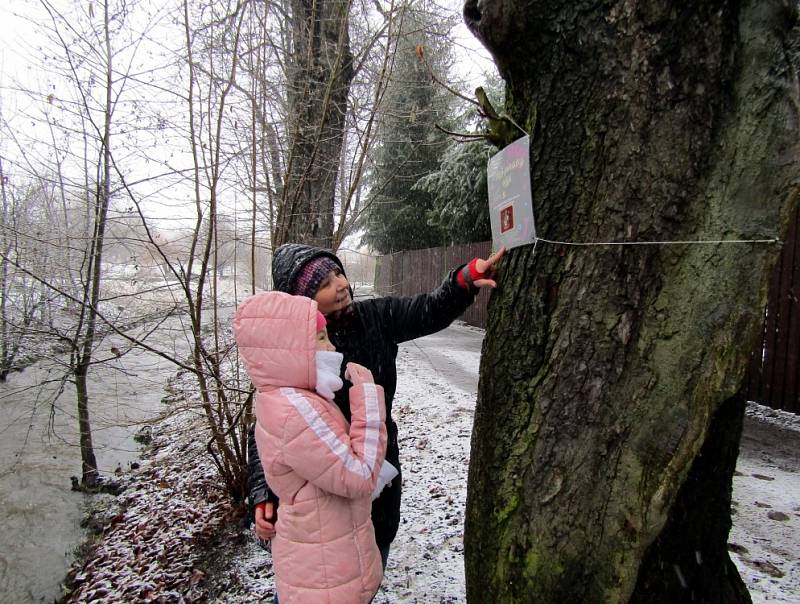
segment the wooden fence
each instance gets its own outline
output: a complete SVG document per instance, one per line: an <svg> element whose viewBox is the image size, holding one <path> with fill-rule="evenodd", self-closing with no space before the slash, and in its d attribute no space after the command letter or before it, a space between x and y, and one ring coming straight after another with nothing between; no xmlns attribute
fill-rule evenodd
<svg viewBox="0 0 800 604"><path fill-rule="evenodd" d="M797 234L800 229L800 203L796 209L779 260L776 265L771 279L767 305L764 316L762 336L752 355L746 387L748 400L752 400L771 407L800 414L800 239Z"/></svg>
<svg viewBox="0 0 800 604"><path fill-rule="evenodd" d="M753 352L745 386L748 399L774 408L800 414L800 243L797 238L800 227L800 206L798 206L785 244L771 281L767 307L764 315L763 336ZM490 252L491 241L473 244L409 251L378 257L375 270L375 290L382 295L411 295L432 290L442 281L449 271L476 256L486 258ZM475 302L461 318L470 325L486 327L488 291L482 291Z"/></svg>
<svg viewBox="0 0 800 604"><path fill-rule="evenodd" d="M447 247L407 251L378 257L375 272L375 290L382 295L395 295L406 296L429 291L441 283L450 271L476 257L486 258L490 254L491 242L485 242ZM486 309L489 296L489 291L481 291L476 300L461 318L468 324L479 327L485 327L487 314Z"/></svg>

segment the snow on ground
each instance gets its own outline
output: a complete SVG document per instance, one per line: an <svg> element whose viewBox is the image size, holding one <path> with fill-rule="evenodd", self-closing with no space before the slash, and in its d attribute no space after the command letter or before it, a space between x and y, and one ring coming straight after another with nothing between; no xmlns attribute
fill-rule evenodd
<svg viewBox="0 0 800 604"><path fill-rule="evenodd" d="M740 454L733 482L733 527L728 540L733 559L751 594L754 603L800 602L800 453L800 416L751 403L748 405Z"/></svg>
<svg viewBox="0 0 800 604"><path fill-rule="evenodd" d="M121 495L129 510L118 513L87 566L76 571L83 582L71 601L86 601L88 593L103 593L102 602L150 601L183 602L207 601L231 604L272 601L273 586L270 553L260 548L220 493L213 469L203 451L206 438L177 439L174 427L197 419L187 410L154 429L155 452L130 479L130 487ZM393 413L399 427L404 483L401 526L391 551L384 582L374 601L378 604L465 602L462 538L469 450L482 331L458 324L444 332L403 345L398 358L398 387ZM800 601L798 534L800 526L800 484L796 440L800 443L800 418L749 405L745 432L756 435L745 438L734 484L735 516L731 538L733 557L756 603L787 603ZM785 451L774 448L775 427L787 445Z"/></svg>
<svg viewBox="0 0 800 604"><path fill-rule="evenodd" d="M199 568L204 552L199 545L231 522L233 512L229 500L218 488L219 479L215 469L203 453L207 437L186 438L191 434L199 435L205 431L197 415L188 410L171 415L153 428L153 447L141 467L123 480L126 489L104 512L108 525L92 554L82 568L73 567L69 575L72 591L66 597L66 602L205 602L205 591L201 584L205 575Z"/></svg>
<svg viewBox="0 0 800 604"><path fill-rule="evenodd" d="M403 493L400 530L392 548L384 582L375 602L462 602L466 599L463 561L463 512L465 508L469 450L475 399L475 392L452 387L442 375L434 371L435 367L423 348L412 343L401 348L398 360L398 393L395 399L393 415L398 426L403 472ZM477 373L480 353L461 352L447 355L457 366Z"/></svg>

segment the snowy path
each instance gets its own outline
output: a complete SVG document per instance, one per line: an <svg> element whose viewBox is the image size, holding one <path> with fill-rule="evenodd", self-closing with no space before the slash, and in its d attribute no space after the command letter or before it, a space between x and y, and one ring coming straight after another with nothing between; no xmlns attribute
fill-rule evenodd
<svg viewBox="0 0 800 604"><path fill-rule="evenodd" d="M375 603L416 602L463 602L465 598L463 559L463 513L465 508L470 436L473 421L482 332L463 325L456 325L443 332L404 344L398 358L398 385L393 414L398 425L402 467L404 474L400 529L392 547L383 585Z"/></svg>
<svg viewBox="0 0 800 604"><path fill-rule="evenodd" d="M465 598L462 537L470 438L483 331L457 324L447 330L403 345L398 362L398 392L395 402L395 415L400 427L401 457L405 473L401 528L393 546L384 584L376 602L463 602ZM800 417L751 405L748 409L734 489L734 525L729 541L735 545L732 557L749 588L754 603L792 603L800 601L800 458Z"/></svg>
<svg viewBox="0 0 800 604"><path fill-rule="evenodd" d="M465 598L462 537L470 438L483 331L460 324L439 333L403 345L398 362L398 392L395 402L395 413L400 429L401 457L405 474L401 527L393 547L383 586L375 602L388 603L464 602ZM735 545L732 557L749 588L754 603L794 603L800 601L800 458L800 417L751 405L748 411L734 486L734 525L729 541Z"/></svg>
<svg viewBox="0 0 800 604"><path fill-rule="evenodd" d="M730 534L731 556L750 591L753 603L795 603L800 601L800 453L800 416L772 410L765 407L750 405L748 409L740 449L740 454L733 482L733 527Z"/></svg>

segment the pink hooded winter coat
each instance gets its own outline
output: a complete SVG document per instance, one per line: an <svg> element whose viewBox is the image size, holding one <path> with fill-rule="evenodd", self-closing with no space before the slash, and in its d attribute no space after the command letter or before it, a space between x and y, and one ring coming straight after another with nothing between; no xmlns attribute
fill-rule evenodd
<svg viewBox="0 0 800 604"><path fill-rule="evenodd" d="M371 497L386 450L385 408L382 387L374 384L353 385L350 392L351 421L349 425L336 404L315 393L316 378L315 349L317 303L313 300L280 292L265 292L246 299L238 308L234 320L234 335L250 378L257 389L255 437L260 459L269 485L281 500L272 548L277 590L281 604L358 604L370 602L382 581L382 566L371 519Z"/></svg>

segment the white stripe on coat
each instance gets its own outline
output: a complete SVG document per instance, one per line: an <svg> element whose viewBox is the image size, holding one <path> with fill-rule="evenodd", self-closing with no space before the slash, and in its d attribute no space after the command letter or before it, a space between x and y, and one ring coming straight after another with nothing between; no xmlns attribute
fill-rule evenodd
<svg viewBox="0 0 800 604"><path fill-rule="evenodd" d="M350 447L340 440L309 401L299 392L292 388L281 388L280 392L288 399L304 420L317 436L342 462L347 470L363 478L369 478L375 465L380 422L376 391L372 384L372 391L365 398L367 420L365 439L364 462L354 456Z"/></svg>
<svg viewBox="0 0 800 604"><path fill-rule="evenodd" d="M364 455L365 459L369 465L370 469L374 468L379 441L380 419L377 390L374 383L364 383L365 404L366 418L366 426L364 448Z"/></svg>

